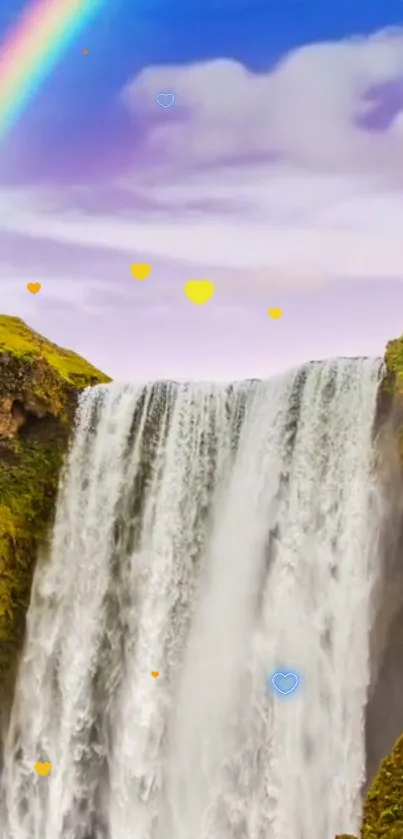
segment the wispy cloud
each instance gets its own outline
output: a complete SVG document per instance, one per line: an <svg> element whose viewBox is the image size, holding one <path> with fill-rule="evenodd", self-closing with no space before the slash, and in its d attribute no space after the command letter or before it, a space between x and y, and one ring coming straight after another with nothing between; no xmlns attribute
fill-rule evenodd
<svg viewBox="0 0 403 839"><path fill-rule="evenodd" d="M0 273L7 285L7 307L25 310L37 304L22 298L20 278L44 279L43 310L67 314L71 307L100 325L104 316L123 318L122 310L155 312L161 337L161 312L177 312L176 333L184 302L182 287L186 279L208 277L216 282L217 292L211 314L205 314L212 329L217 328L216 307L244 307L245 318L275 296L334 288L334 282L382 288L382 282L403 280L403 249L400 242L403 225L403 33L398 29L340 42L309 45L291 53L270 73L256 75L234 61L224 59L191 66L147 68L121 92L121 99L142 129L135 161L124 174L93 185L48 186L0 190ZM167 77L178 98L177 108L164 112L155 108L153 91L167 85ZM152 262L152 281L137 285L129 276L130 262Z"/></svg>

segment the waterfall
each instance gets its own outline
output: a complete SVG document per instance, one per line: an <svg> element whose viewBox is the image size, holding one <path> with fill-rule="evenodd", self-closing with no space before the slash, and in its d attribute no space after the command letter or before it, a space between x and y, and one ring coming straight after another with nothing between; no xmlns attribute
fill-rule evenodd
<svg viewBox="0 0 403 839"><path fill-rule="evenodd" d="M379 527L382 505L375 475L372 430L381 363L362 358L312 363L275 379L230 384L166 383L98 386L82 394L74 437L61 483L49 555L37 563L27 622L26 638L5 745L0 790L0 836L4 839L333 839L337 833L358 832L365 772L365 715L370 677L371 596L380 573ZM292 696L283 697L271 689L269 675L276 671L299 673L300 687ZM32 768L39 759L52 763L51 774L41 778Z"/></svg>

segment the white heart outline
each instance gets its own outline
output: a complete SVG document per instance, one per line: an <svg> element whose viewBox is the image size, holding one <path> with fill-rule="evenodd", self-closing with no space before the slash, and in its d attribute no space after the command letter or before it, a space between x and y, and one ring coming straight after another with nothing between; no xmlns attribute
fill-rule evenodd
<svg viewBox="0 0 403 839"><path fill-rule="evenodd" d="M165 109L170 107L174 104L175 100L175 97L173 93L169 91L159 91L156 97L157 104L161 107ZM164 104L161 102L159 97L170 97L170 100L168 104Z"/></svg>

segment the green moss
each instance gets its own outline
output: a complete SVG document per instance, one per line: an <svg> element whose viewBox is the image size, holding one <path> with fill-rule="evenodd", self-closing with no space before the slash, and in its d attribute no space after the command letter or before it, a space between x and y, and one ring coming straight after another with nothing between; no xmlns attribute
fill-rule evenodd
<svg viewBox="0 0 403 839"><path fill-rule="evenodd" d="M382 762L378 773L366 797L364 808L363 823L361 833L361 839L402 839L403 835L403 735L397 742L391 754Z"/></svg>
<svg viewBox="0 0 403 839"><path fill-rule="evenodd" d="M387 370L389 388L393 390L397 389L398 392L403 392L403 336L400 337L391 341L387 344L384 358Z"/></svg>
<svg viewBox="0 0 403 839"><path fill-rule="evenodd" d="M85 388L91 380L98 383L106 383L110 381L109 377L99 371L78 355L72 351L60 348L29 328L23 321L15 317L0 315L0 352L5 351L30 363L40 360L47 362L52 369L57 372L63 381L79 389Z"/></svg>
<svg viewBox="0 0 403 839"><path fill-rule="evenodd" d="M53 516L59 476L69 437L70 424L73 419L79 391L90 385L109 382L109 378L73 352L61 349L33 331L18 318L0 316L0 689L2 693L9 676L14 674L24 630L26 610L29 602L33 572L39 547L46 538ZM18 423L13 418L13 404L18 400L20 415Z"/></svg>
<svg viewBox="0 0 403 839"><path fill-rule="evenodd" d="M24 627L24 620L29 601L32 576L39 544L46 534L46 528L53 510L64 446L63 442L46 444L28 440L23 442L15 441L11 450L16 458L0 461L0 680L5 677L10 664L19 648Z"/></svg>
<svg viewBox="0 0 403 839"><path fill-rule="evenodd" d="M403 468L403 336L391 341L387 344L384 356L385 370L378 391L376 415L374 425L374 433L377 434L382 428L385 423L390 432L391 428L395 436Z"/></svg>
<svg viewBox="0 0 403 839"><path fill-rule="evenodd" d="M43 527L43 503L49 492L50 487L54 488L61 465L64 445L53 442L49 444L28 440L15 440L11 450L15 455L15 459L10 462L0 461L0 538L8 535L14 538L23 535L32 535L32 527L34 524L36 532ZM38 517L38 507L40 507L42 515Z"/></svg>
<svg viewBox="0 0 403 839"><path fill-rule="evenodd" d="M401 735L390 755L382 761L378 772L365 798L360 839L403 839L403 737ZM356 839L349 835L335 836L335 839Z"/></svg>

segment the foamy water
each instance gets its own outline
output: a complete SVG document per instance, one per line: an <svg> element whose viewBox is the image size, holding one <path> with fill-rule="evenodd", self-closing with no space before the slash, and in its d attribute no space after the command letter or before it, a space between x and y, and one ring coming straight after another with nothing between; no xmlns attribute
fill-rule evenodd
<svg viewBox="0 0 403 839"><path fill-rule="evenodd" d="M333 839L337 833L358 831L365 770L364 718L369 678L370 595L376 581L378 509L371 436L380 363L364 360L316 363L271 381L221 385L104 386L87 391L81 399L76 434L60 493L49 561L38 565L28 617L27 637L4 757L0 834L3 839ZM300 690L284 700L267 689L267 675L278 669L301 674ZM32 768L39 755L52 761L52 774L41 779Z"/></svg>

